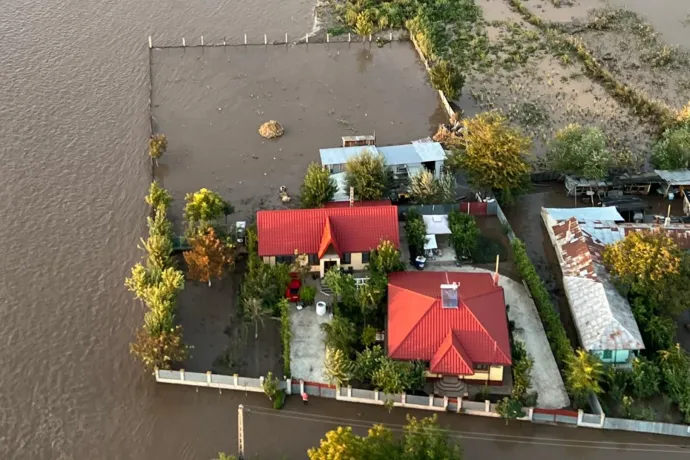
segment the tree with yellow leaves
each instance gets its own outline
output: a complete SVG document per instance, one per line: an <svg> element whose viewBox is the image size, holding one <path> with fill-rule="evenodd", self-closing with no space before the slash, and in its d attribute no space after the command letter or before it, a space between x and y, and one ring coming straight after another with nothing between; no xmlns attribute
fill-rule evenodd
<svg viewBox="0 0 690 460"><path fill-rule="evenodd" d="M631 232L622 240L615 244L606 247L603 254L603 259L612 274L622 282L639 292L640 288L645 291L657 288L676 278L680 273L682 253L675 241L662 231L660 232Z"/></svg>
<svg viewBox="0 0 690 460"><path fill-rule="evenodd" d="M208 227L205 231L201 231L189 239L191 250L183 252L183 255L188 267L188 274L189 278L202 282L207 282L211 287L211 279L215 277L220 279L223 275L225 268L233 263L233 248L229 246L218 238L213 227Z"/></svg>
<svg viewBox="0 0 690 460"><path fill-rule="evenodd" d="M575 404L579 407L584 407L587 403L587 398L590 393L597 394L601 393L602 389L600 383L603 377L603 366L600 360L595 356L582 349L578 349L566 362L566 383L569 393L573 396Z"/></svg>
<svg viewBox="0 0 690 460"><path fill-rule="evenodd" d="M459 144L459 148L453 150L447 160L447 164L451 169L462 170L467 174L471 184L482 190L494 190L510 193L520 189L531 169L526 160L531 144L530 139L508 125L506 117L499 113L491 111L479 114L472 118L463 120L462 140Z"/></svg>

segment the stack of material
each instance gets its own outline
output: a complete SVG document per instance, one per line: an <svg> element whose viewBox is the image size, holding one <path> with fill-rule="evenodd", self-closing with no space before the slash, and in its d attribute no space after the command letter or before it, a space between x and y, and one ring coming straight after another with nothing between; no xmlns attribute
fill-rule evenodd
<svg viewBox="0 0 690 460"><path fill-rule="evenodd" d="M258 131L261 136L268 139L276 138L281 136L284 134L284 130L281 124L274 120L270 120L260 126Z"/></svg>

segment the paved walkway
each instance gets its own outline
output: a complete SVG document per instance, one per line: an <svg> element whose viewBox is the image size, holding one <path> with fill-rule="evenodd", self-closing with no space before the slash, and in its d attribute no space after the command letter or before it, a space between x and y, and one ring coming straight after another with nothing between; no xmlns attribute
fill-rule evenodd
<svg viewBox="0 0 690 460"><path fill-rule="evenodd" d="M325 346L324 342L325 334L320 326L329 321L329 315L318 316L313 305L298 311L292 302L290 313L292 338L290 354L291 358L291 373L293 378L314 382L325 382L324 372ZM316 301L325 301L330 305L332 299L317 292Z"/></svg>
<svg viewBox="0 0 690 460"><path fill-rule="evenodd" d="M523 342L527 352L534 362L531 375L531 390L538 392L538 407L555 409L569 406L569 400L560 374L556 364L535 305L523 284L504 276L499 276L499 284L504 290L506 302L510 307L508 316L515 324L514 338ZM438 266L430 263L426 269L440 271L490 272L486 270L468 266L458 267L454 265L448 265Z"/></svg>

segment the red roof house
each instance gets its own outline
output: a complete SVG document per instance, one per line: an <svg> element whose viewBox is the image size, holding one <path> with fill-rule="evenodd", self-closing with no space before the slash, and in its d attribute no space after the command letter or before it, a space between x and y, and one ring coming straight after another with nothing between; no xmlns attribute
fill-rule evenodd
<svg viewBox="0 0 690 460"><path fill-rule="evenodd" d="M502 382L502 366L511 365L511 354L503 288L495 284L492 274L486 273L400 272L389 275L388 296L388 354L391 358L405 360L421 360L429 362L429 373L439 375L454 375L469 380L479 380L483 382Z"/></svg>
<svg viewBox="0 0 690 460"><path fill-rule="evenodd" d="M355 270L363 269L368 262L369 252L377 247L382 240L389 240L397 249L399 245L399 232L397 207L389 205L377 206L332 207L312 209L261 211L257 212L258 253L268 264L280 261L287 262L296 252L310 255L312 271L320 271L321 275L332 265L352 266Z"/></svg>

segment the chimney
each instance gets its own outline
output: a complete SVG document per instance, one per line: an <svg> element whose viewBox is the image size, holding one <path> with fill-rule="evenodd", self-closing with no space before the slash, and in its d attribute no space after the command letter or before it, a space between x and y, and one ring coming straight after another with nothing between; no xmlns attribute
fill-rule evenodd
<svg viewBox="0 0 690 460"><path fill-rule="evenodd" d="M440 284L441 294L442 308L453 308L457 309L459 306L459 283L454 283L450 284Z"/></svg>

